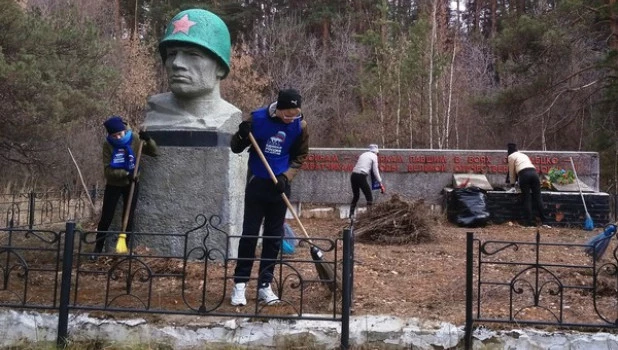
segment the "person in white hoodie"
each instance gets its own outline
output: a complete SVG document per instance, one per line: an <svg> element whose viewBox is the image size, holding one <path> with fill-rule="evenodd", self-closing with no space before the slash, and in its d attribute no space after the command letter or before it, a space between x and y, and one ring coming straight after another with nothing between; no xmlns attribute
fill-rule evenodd
<svg viewBox="0 0 618 350"><path fill-rule="evenodd" d="M351 178L351 185L353 194L353 198L350 207L350 218L354 217L355 210L360 196L361 189L366 199L368 210L373 204L372 188L368 181L368 176L372 176L379 185L381 193L386 192L379 172L378 159L377 155L379 151L377 144L371 144L368 151L365 152L360 155L355 166L352 171Z"/></svg>
<svg viewBox="0 0 618 350"><path fill-rule="evenodd" d="M546 217L543 211L543 204L541 194L541 186L540 179L535 167L528 156L521 152L519 152L515 143L511 143L507 144L508 163L507 183L513 185L518 183L522 194L522 201L524 209L524 226L535 226L535 218L532 212L532 202L536 207L541 223L544 227L549 227L546 223Z"/></svg>

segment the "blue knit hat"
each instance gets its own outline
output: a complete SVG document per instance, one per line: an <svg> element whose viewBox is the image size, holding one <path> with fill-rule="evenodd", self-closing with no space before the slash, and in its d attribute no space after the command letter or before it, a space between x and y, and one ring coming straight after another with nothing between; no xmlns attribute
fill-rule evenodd
<svg viewBox="0 0 618 350"><path fill-rule="evenodd" d="M123 131L126 129L126 125L120 116L112 116L103 123L108 133L109 134L113 134L118 132Z"/></svg>

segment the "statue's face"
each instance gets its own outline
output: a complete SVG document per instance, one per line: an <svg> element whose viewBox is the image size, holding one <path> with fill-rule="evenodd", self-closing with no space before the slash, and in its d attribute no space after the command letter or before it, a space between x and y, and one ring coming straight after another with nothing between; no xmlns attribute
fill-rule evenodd
<svg viewBox="0 0 618 350"><path fill-rule="evenodd" d="M210 94L218 85L221 78L225 73L216 60L209 55L206 51L197 47L189 46L171 46L166 49L166 57L165 64L170 90L176 95L180 97L197 97Z"/></svg>

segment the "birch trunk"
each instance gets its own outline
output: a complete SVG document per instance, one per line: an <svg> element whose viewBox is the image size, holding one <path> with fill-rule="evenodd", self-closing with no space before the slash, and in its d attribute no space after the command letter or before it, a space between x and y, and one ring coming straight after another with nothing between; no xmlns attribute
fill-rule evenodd
<svg viewBox="0 0 618 350"><path fill-rule="evenodd" d="M397 93L396 126L395 134L396 138L396 147L400 149L400 133L401 111L402 98L401 91L401 82L402 68L401 64L402 60L398 59L396 74L397 77L396 82Z"/></svg>
<svg viewBox="0 0 618 350"><path fill-rule="evenodd" d="M432 5L432 14L431 19L432 25L430 43L429 70L428 93L428 104L429 136L429 149L433 149L433 76L434 56L435 44L437 33L437 23L436 19L437 5L435 2Z"/></svg>
<svg viewBox="0 0 618 350"><path fill-rule="evenodd" d="M443 134L444 140L443 145L444 143L445 148L449 149L449 141L450 119L451 109L452 103L454 72L455 63L456 55L456 45L457 41L455 36L453 43L453 50L450 71L447 107L445 125Z"/></svg>
<svg viewBox="0 0 618 350"><path fill-rule="evenodd" d="M376 48L376 61L378 69L377 68L378 76L378 103L380 126L380 134L381 142L380 146L383 147L385 143L385 137L384 114L384 98L383 85L379 54Z"/></svg>

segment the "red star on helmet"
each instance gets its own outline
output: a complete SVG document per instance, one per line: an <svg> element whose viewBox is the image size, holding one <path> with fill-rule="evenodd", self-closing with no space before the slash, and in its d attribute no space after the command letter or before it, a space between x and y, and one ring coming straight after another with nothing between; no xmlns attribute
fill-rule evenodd
<svg viewBox="0 0 618 350"><path fill-rule="evenodd" d="M179 33L177 32L182 32L186 34L188 34L191 27L197 23L190 20L189 19L187 14L186 14L181 18L173 22L174 29L172 34Z"/></svg>

